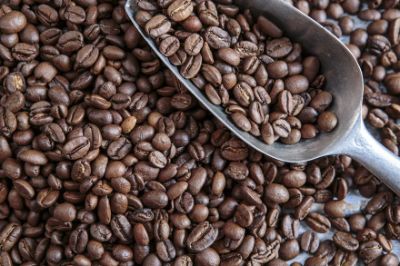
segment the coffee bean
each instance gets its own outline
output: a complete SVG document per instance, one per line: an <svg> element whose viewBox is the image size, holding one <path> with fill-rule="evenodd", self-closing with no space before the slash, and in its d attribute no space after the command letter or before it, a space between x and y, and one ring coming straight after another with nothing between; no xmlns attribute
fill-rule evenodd
<svg viewBox="0 0 400 266"><path fill-rule="evenodd" d="M301 237L300 242L301 249L306 252L311 254L316 252L319 246L319 243L320 241L316 233L310 231L306 231Z"/></svg>
<svg viewBox="0 0 400 266"><path fill-rule="evenodd" d="M191 1L187 0L178 0L180 1L175 1L168 7L167 12L168 15L173 21L178 22L182 21L188 18L191 14L193 10L193 6Z"/></svg>
<svg viewBox="0 0 400 266"><path fill-rule="evenodd" d="M333 130L337 125L337 118L335 114L331 112L324 112L319 115L317 123L318 122L319 129L324 132L329 132Z"/></svg>
<svg viewBox="0 0 400 266"><path fill-rule="evenodd" d="M28 150L30 149L22 151L18 154L18 158L23 161L31 164L38 165L45 165L48 161L48 160L45 155L41 152L37 150Z"/></svg>
<svg viewBox="0 0 400 266"><path fill-rule="evenodd" d="M208 248L196 254L195 259L195 265L203 266L210 265L208 266L213 266L220 265L220 260L221 260L219 255L215 250L211 248Z"/></svg>
<svg viewBox="0 0 400 266"><path fill-rule="evenodd" d="M90 146L90 143L88 138L81 136L83 137L77 137L68 141L63 147L63 153L65 157L71 160L74 160L79 159L85 156L89 150Z"/></svg>
<svg viewBox="0 0 400 266"><path fill-rule="evenodd" d="M197 54L199 55L187 57L182 66L180 72L182 75L183 76L188 79L194 78L199 72L201 67L202 62L202 58L201 55Z"/></svg>
<svg viewBox="0 0 400 266"><path fill-rule="evenodd" d="M112 233L109 228L105 225L99 223L95 223L90 226L90 235L96 240L100 242L105 242L109 240L112 236Z"/></svg>
<svg viewBox="0 0 400 266"><path fill-rule="evenodd" d="M248 119L245 115L240 112L236 112L231 115L232 117L232 119L237 126L244 131L250 131L251 127L250 121Z"/></svg>
<svg viewBox="0 0 400 266"><path fill-rule="evenodd" d="M12 56L15 60L28 62L29 61L30 61L37 57L39 52L37 48L33 45L26 43L17 43L11 50Z"/></svg>
<svg viewBox="0 0 400 266"><path fill-rule="evenodd" d="M382 210L392 202L393 196L391 192L381 192L377 194L370 200L365 208L365 212L369 214L374 214L379 212Z"/></svg>
<svg viewBox="0 0 400 266"><path fill-rule="evenodd" d="M231 45L231 38L228 32L227 32L220 28L215 26L212 26L207 28L204 34L205 39L208 44L214 49L227 48Z"/></svg>
<svg viewBox="0 0 400 266"><path fill-rule="evenodd" d="M347 252L340 249L338 249L333 259L333 263L339 264L356 264L358 260L358 259L357 255L353 252Z"/></svg>
<svg viewBox="0 0 400 266"><path fill-rule="evenodd" d="M229 64L233 66L238 66L240 63L240 57L239 53L235 50L230 48L223 48L219 49L217 54L220 59Z"/></svg>
<svg viewBox="0 0 400 266"><path fill-rule="evenodd" d="M274 58L282 58L286 56L292 51L293 47L292 43L291 42L288 38L284 37L285 38L275 39L270 42L267 42L266 49L266 54L271 57Z"/></svg>
<svg viewBox="0 0 400 266"><path fill-rule="evenodd" d="M184 43L184 49L187 54L191 56L194 56L200 53L200 52L203 47L204 41L202 37L198 34L194 33L187 38L186 39Z"/></svg>
<svg viewBox="0 0 400 266"><path fill-rule="evenodd" d="M262 16L259 16L257 20L257 24L261 31L265 33L267 35L274 38L280 38L282 35L282 31L272 22L266 18Z"/></svg>
<svg viewBox="0 0 400 266"><path fill-rule="evenodd" d="M146 24L145 29L148 34L152 37L155 38L160 36L166 33L170 30L171 26L171 24L165 16L161 15L157 15L149 20Z"/></svg>
<svg viewBox="0 0 400 266"><path fill-rule="evenodd" d="M27 19L24 14L18 11L11 11L7 13L0 17L0 30L3 34L7 34L18 33L24 29L27 24Z"/></svg>
<svg viewBox="0 0 400 266"><path fill-rule="evenodd" d="M209 222L205 222L198 224L191 232L187 238L187 244L186 244L189 249L194 251L197 252L205 250L214 243L218 235L218 229L214 228Z"/></svg>
<svg viewBox="0 0 400 266"><path fill-rule="evenodd" d="M74 6L70 5L72 6L68 6L65 11L64 16L67 21L74 24L80 24L84 22L86 18L86 14L83 8L79 6Z"/></svg>
<svg viewBox="0 0 400 266"><path fill-rule="evenodd" d="M34 189L29 182L26 181L21 179L20 179L13 181L13 184L16 190L21 197L28 200L33 198L35 196L35 192Z"/></svg>
<svg viewBox="0 0 400 266"><path fill-rule="evenodd" d="M337 218L341 218L345 217L346 206L346 202L342 201L336 201L332 200L332 201L327 202L324 207L324 210L327 215L331 217Z"/></svg>
<svg viewBox="0 0 400 266"><path fill-rule="evenodd" d="M334 234L333 239L334 243L341 248L342 248L347 251L354 251L358 249L359 247L359 243L357 239L353 238L353 237L351 234L344 232L339 231Z"/></svg>
<svg viewBox="0 0 400 266"><path fill-rule="evenodd" d="M282 185L273 183L268 185L265 188L265 199L268 201L279 204L287 202L289 199L289 193L286 187L285 187Z"/></svg>
<svg viewBox="0 0 400 266"><path fill-rule="evenodd" d="M172 56L178 51L180 43L179 44L179 39L174 36L168 36L162 40L160 44L160 48L159 48L161 53L168 57L171 56Z"/></svg>
<svg viewBox="0 0 400 266"><path fill-rule="evenodd" d="M331 228L331 224L328 218L327 219L324 215L314 212L315 213L310 213L306 218L305 220L308 226L315 231L321 233L325 233Z"/></svg>
<svg viewBox="0 0 400 266"><path fill-rule="evenodd" d="M279 79L283 78L287 76L289 72L287 63L285 61L277 60L279 61L275 61L267 65L267 71L270 77L275 79Z"/></svg>
<svg viewBox="0 0 400 266"><path fill-rule="evenodd" d="M276 120L272 123L272 127L274 131L275 135L281 137L286 138L288 137L291 130L290 124L285 120L281 119L277 119L279 120Z"/></svg>
<svg viewBox="0 0 400 266"><path fill-rule="evenodd" d="M69 222L73 221L76 217L76 209L72 204L68 203L63 203L56 206L54 212L54 217L59 220L63 222Z"/></svg>
<svg viewBox="0 0 400 266"><path fill-rule="evenodd" d="M9 251L15 246L22 234L22 227L19 225L15 223L9 223L1 230L0 235L1 251L5 251L7 252Z"/></svg>
<svg viewBox="0 0 400 266"><path fill-rule="evenodd" d="M161 208L165 207L168 203L168 197L166 193L161 191L150 191L146 193L145 193L142 198L142 201L144 205L150 208Z"/></svg>

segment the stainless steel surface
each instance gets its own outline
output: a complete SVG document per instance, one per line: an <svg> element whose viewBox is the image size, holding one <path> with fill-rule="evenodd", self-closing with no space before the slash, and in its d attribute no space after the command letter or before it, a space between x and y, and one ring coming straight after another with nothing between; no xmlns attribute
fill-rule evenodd
<svg viewBox="0 0 400 266"><path fill-rule="evenodd" d="M387 150L370 135L366 129L361 118L361 112L363 93L363 81L362 74L357 62L346 47L334 36L314 21L290 5L280 0L235 0L236 4L244 8L248 8L256 14L262 14L273 21L282 28L287 36L303 45L309 53L317 56L321 60L322 70L327 79L326 89L334 95L334 102L331 110L337 114L339 123L337 128L331 133L323 134L312 140L303 141L294 145L286 145L278 143L267 145L251 135L238 129L230 120L221 108L210 103L198 88L190 81L181 76L178 69L170 63L167 58L160 53L152 39L147 37L135 20L135 4L130 0L126 4L125 8L132 22L142 36L155 53L197 99L207 109L223 123L228 129L254 149L276 159L292 163L308 161L324 156L336 154L346 154L351 156L362 164L378 177L395 192L400 196L400 160Z"/></svg>

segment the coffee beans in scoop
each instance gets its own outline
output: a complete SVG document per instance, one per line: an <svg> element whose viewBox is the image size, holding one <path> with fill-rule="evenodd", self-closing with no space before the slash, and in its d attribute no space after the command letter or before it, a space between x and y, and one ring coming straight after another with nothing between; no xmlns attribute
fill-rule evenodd
<svg viewBox="0 0 400 266"><path fill-rule="evenodd" d="M237 127L270 144L279 141L286 144L295 144L302 140L315 138L321 133L327 133L334 130L338 122L336 114L328 110L334 100L331 93L324 90L326 80L320 69L320 63L317 57L305 53L301 45L290 40L278 26L264 16L255 17L247 10L243 10L232 4L221 4L211 1L176 0L155 2L151 5L146 5L141 1L137 2L139 10L136 14L136 19L148 35L155 40L161 53L169 59L172 64L179 67L182 77L190 80L206 95L210 102L223 108Z"/></svg>

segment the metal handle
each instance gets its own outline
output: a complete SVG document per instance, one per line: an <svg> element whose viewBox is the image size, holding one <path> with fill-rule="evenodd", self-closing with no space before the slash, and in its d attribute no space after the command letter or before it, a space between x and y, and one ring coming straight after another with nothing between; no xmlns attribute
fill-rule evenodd
<svg viewBox="0 0 400 266"><path fill-rule="evenodd" d="M392 153L375 139L368 131L362 121L359 121L358 125L351 132L346 140L340 144L340 149L336 152L348 155L360 163L373 174L377 177L386 185L393 190L396 194L400 196L400 158Z"/></svg>

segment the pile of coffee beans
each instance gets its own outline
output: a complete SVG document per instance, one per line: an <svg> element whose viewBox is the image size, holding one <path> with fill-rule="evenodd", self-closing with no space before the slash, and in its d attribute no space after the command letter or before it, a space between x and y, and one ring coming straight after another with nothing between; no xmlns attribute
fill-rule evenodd
<svg viewBox="0 0 400 266"><path fill-rule="evenodd" d="M91 0L10 0L0 6L0 265L102 265L106 266L129 265L189 265L212 266L221 265L316 266L357 264L395 266L400 262L394 249L400 239L400 200L364 168L345 155L328 157L304 164L289 164L264 157L233 136L194 99L152 53L128 19L123 8L125 1ZM374 41L393 37L393 28L400 15L397 1L373 0L371 14L386 21L388 29L372 35L369 30L354 29L349 47L357 53L366 77L365 111L367 120L373 126L373 115L386 113L387 121L380 129L385 145L397 152L400 128L395 122L399 91L395 90L400 81L395 75L398 45L390 42L390 47L378 55L379 42L371 46ZM337 30L335 22L327 19L333 8L365 16L356 0L334 1L312 0L293 2L311 15L325 17L324 25ZM355 191L367 199L361 211L354 210L348 194ZM156 6L154 1L140 0L141 6ZM299 253L307 253L306 262L300 263ZM388 65L384 59L388 53L392 63ZM230 5L229 0L224 0L222 6ZM352 20L344 12L340 16Z"/></svg>
<svg viewBox="0 0 400 266"><path fill-rule="evenodd" d="M259 138L269 145L277 141L287 144L296 144L302 139L313 139L321 132L331 132L337 126L338 120L335 114L328 110L333 100L333 95L324 89L326 79L320 72L320 61L314 56L306 56L300 43L295 43L286 37L281 29L264 16L253 17L249 10L241 10L236 6L229 4L218 4L212 1L166 0L150 4L146 1L137 1L138 10L135 16L138 22L149 36L155 39L161 53L167 57L173 65L178 66L183 77L190 80L205 93L211 103L222 107L238 128ZM189 108L191 102L186 101Z"/></svg>

